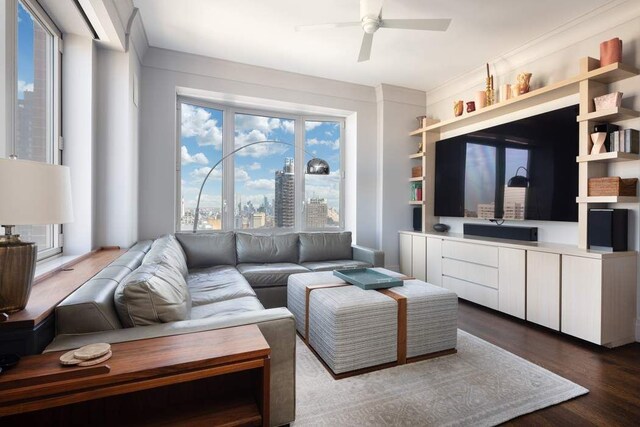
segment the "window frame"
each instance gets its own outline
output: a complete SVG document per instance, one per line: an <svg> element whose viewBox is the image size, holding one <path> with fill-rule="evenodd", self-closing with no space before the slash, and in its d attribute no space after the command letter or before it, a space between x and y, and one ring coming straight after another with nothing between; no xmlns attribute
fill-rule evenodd
<svg viewBox="0 0 640 427"><path fill-rule="evenodd" d="M235 212L235 156L225 159L222 164L223 168L222 177L222 228L218 230L197 230L197 233L213 233L221 231L228 231L267 232L271 234L283 234L292 232L313 231L345 231L345 217L344 213L345 199L345 118L336 116L295 114L287 111L258 109L214 102L177 94L176 103L176 179L175 218L174 225L176 232L181 232L181 204L182 194L181 173L182 169L181 160L181 104L185 103L197 107L215 109L223 112L222 128L223 146L222 157L235 149L235 114L253 115L294 121L294 161L296 165L301 164L306 165L308 155L304 152L306 135L305 126L306 121L321 121L338 122L340 127L340 181L339 188L340 194L339 201L340 219L338 227L324 228L307 228L305 220L306 201L305 196L305 167L294 167L295 193L295 225L293 229L276 227L270 228L258 228L236 229L234 220Z"/></svg>
<svg viewBox="0 0 640 427"><path fill-rule="evenodd" d="M6 145L7 155L15 153L17 148L16 132L18 116L18 97L17 93L18 85L18 4L20 3L40 26L51 36L51 46L47 48L47 63L50 68L47 83L47 105L50 110L47 115L47 135L50 139L48 143L52 156L50 164L62 165L62 152L60 142L62 135L62 119L61 115L62 107L61 85L62 69L62 34L50 17L35 0L7 0L6 8L7 40L7 63L13 63L14 67L8 67L6 83L7 97L7 138ZM37 261L41 261L61 254L63 250L63 225L59 224L48 225L52 230L52 247L38 251Z"/></svg>

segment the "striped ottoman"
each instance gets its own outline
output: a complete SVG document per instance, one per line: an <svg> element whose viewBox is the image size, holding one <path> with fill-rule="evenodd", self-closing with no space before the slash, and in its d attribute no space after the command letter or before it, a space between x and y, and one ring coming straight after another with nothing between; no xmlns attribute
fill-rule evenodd
<svg viewBox="0 0 640 427"><path fill-rule="evenodd" d="M335 374L339 374L397 361L398 306L394 300L376 291L366 291L354 286L344 286L322 289L317 289L310 293L309 308L309 344Z"/></svg>
<svg viewBox="0 0 640 427"><path fill-rule="evenodd" d="M406 308L407 312L406 319L407 346L406 353L407 359L428 354L454 349L457 344L457 323L458 301L457 295L450 290L417 280L405 280L402 287L396 287L389 290L407 298Z"/></svg>

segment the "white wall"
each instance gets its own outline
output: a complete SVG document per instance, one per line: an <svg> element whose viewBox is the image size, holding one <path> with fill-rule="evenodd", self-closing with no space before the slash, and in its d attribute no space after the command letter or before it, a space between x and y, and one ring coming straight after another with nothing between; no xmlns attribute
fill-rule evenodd
<svg viewBox="0 0 640 427"><path fill-rule="evenodd" d="M65 237L64 248L66 255L81 255L94 249L93 233L94 229L94 200L95 184L93 163L95 146L96 120L95 111L93 107L96 103L95 83L97 75L96 48L91 38L69 34L64 39L64 50L62 67L65 71L62 76L63 117L64 142L63 163L71 168L72 197L75 222L64 225L64 233Z"/></svg>
<svg viewBox="0 0 640 427"><path fill-rule="evenodd" d="M521 71L533 72L533 87L539 87L565 79L579 73L579 59L586 56L599 58L599 43L617 36L623 40L623 62L636 66L640 66L640 2L627 2L608 11L607 16L595 16L564 29L551 36L535 42L511 54L505 55L493 63L498 70L496 77L498 85L515 81L515 75ZM475 90L482 90L483 78L482 67L474 73L463 76L427 94L427 112L429 116L443 120L453 117L452 106L455 99L471 100ZM511 225L529 225L539 227L539 240L577 245L577 223L517 221ZM447 133L442 136L446 137L518 118L565 105L575 104L578 100L576 96L563 99L536 109L532 109L478 125ZM640 111L640 75L611 85L611 90L624 92L623 106ZM640 211L637 203L614 206L630 210L629 229L629 250L640 250ZM609 168L609 176L640 177L640 166L637 161L611 164ZM441 218L442 222L450 224L453 231L461 232L462 224L472 220L456 218ZM640 129L640 118L618 123L625 128ZM640 320L637 321L636 338L640 341ZM638 283L638 313L640 313L640 277Z"/></svg>
<svg viewBox="0 0 640 427"><path fill-rule="evenodd" d="M424 114L425 106L425 92L390 85L383 84L376 87L378 115L378 170L376 186L379 200L377 219L378 223L378 245L385 253L385 267L399 272L398 237L398 230L412 229L412 216L413 206L408 205L409 195L409 179L411 175L411 167L419 165L418 161L413 161L407 157L416 152L422 138L414 136L409 136L409 132L417 127L416 117Z"/></svg>
<svg viewBox="0 0 640 427"><path fill-rule="evenodd" d="M141 81L142 85L141 98L142 105L140 151L140 238L150 238L175 231L176 178L176 91L187 89L191 93L197 92L202 96L214 96L232 103L249 99L264 108L295 110L305 108L308 113L312 108L325 112L334 111L346 117L346 202L346 227L353 231L358 244L377 247L376 213L377 209L376 182L377 161L376 148L376 105L374 88L308 76L160 49L150 48L144 58Z"/></svg>

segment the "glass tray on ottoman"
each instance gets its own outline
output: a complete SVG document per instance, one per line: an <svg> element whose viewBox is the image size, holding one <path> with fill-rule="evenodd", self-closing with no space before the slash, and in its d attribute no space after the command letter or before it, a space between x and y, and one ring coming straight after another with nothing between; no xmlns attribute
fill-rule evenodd
<svg viewBox="0 0 640 427"><path fill-rule="evenodd" d="M366 290L384 289L403 285L403 281L396 277L392 277L369 268L354 268L350 269L333 270L333 274L351 284Z"/></svg>

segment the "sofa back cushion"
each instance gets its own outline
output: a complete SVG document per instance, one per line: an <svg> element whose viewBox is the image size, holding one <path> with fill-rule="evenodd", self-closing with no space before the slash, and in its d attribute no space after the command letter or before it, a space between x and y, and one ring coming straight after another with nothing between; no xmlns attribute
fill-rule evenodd
<svg viewBox="0 0 640 427"><path fill-rule="evenodd" d="M183 278L187 278L188 270L185 254L181 246L173 235L165 235L155 240L150 249L142 261L142 265L163 263L179 271Z"/></svg>
<svg viewBox="0 0 640 427"><path fill-rule="evenodd" d="M191 300L185 279L179 271L163 262L156 264L145 264L141 266L119 284L115 291L114 302L121 322L124 327L133 327L184 320L190 318Z"/></svg>
<svg viewBox="0 0 640 427"><path fill-rule="evenodd" d="M286 234L264 235L241 233L236 233L236 238L237 260L238 264L243 263L279 263L283 262L296 263L298 259L298 234L294 233Z"/></svg>
<svg viewBox="0 0 640 427"><path fill-rule="evenodd" d="M337 260L352 259L352 237L351 232L330 233L322 232L316 233L299 233L300 246L299 255L299 262L311 262Z"/></svg>
<svg viewBox="0 0 640 427"><path fill-rule="evenodd" d="M203 268L212 267L220 265L236 265L236 244L235 233L231 231L229 232L201 233L176 233L176 238L182 247L186 255L186 261L189 269L196 268Z"/></svg>

